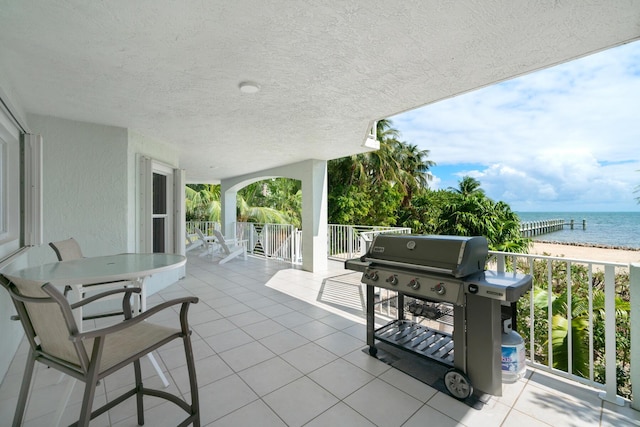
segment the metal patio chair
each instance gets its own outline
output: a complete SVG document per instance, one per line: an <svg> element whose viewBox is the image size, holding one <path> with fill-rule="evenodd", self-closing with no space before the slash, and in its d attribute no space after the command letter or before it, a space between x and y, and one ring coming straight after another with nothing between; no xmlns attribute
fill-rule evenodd
<svg viewBox="0 0 640 427"><path fill-rule="evenodd" d="M13 422L14 427L21 426L26 408L30 385L36 361L86 383L78 422L73 425L88 426L89 421L131 397L136 396L138 425L144 425L143 395L148 395L172 401L189 415L179 426L200 425L199 405L195 366L187 316L190 304L199 302L197 297L186 297L164 302L134 317L131 308L131 296L140 292L140 288L130 287L106 291L71 304L57 288L49 283L37 282L14 277L9 274L1 274L0 283L9 292L17 312L16 318L22 323L30 347ZM183 342L190 384L191 403L164 391L143 387L139 358L179 337ZM81 332L72 313L72 309L89 304L102 298L119 293L124 295L122 300L124 321L108 327ZM130 364L134 366L135 386L96 410L91 411L98 381ZM180 304L179 327L173 328L157 325L147 321L152 315Z"/></svg>
<svg viewBox="0 0 640 427"><path fill-rule="evenodd" d="M118 281L114 282L110 282L85 285L66 286L64 292L65 296L72 290L74 294L77 302L92 294L133 285L136 284L130 281ZM73 237L68 239L49 243L49 245L54 251L59 261L65 261L79 259L84 257L80 245ZM122 315L122 312L110 310L102 311L89 315L84 314L82 308L78 308L77 321L80 319L85 320L95 319L109 316ZM135 308L140 308L139 302Z"/></svg>

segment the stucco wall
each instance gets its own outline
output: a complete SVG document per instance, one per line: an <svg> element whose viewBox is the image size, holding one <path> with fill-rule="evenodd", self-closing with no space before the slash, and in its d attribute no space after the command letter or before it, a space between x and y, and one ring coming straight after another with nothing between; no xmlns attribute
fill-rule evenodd
<svg viewBox="0 0 640 427"><path fill-rule="evenodd" d="M46 243L50 241L62 240L73 236L79 241L85 256L94 256L127 251L128 221L128 160L127 156L128 130L121 128L28 114L27 119L32 132L43 135L43 227L44 245L29 252L30 264L55 261L54 253Z"/></svg>

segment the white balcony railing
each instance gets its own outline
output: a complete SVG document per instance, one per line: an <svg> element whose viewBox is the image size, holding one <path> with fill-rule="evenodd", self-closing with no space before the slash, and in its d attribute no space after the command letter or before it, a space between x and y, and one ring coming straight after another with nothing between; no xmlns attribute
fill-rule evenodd
<svg viewBox="0 0 640 427"><path fill-rule="evenodd" d="M238 222L236 225L236 236L238 239L247 240L248 252L256 255L263 256L270 259L276 259L297 264L302 264L302 244L301 233L297 228L290 224L251 223L247 222Z"/></svg>
<svg viewBox="0 0 640 427"><path fill-rule="evenodd" d="M633 279L640 271L625 263L616 263L536 255L490 252L489 268L501 271L515 271L532 275L534 279L533 291L518 304L519 331L527 343L528 361L532 366L603 390L600 395L605 400L618 404L622 403L619 391L629 398L633 369L630 343L633 318L629 302Z"/></svg>
<svg viewBox="0 0 640 427"><path fill-rule="evenodd" d="M198 228L202 231L204 235L209 236L213 235L212 230L220 230L220 226L219 222L209 221L186 221L186 230L187 234L191 235L195 235L195 229Z"/></svg>
<svg viewBox="0 0 640 427"><path fill-rule="evenodd" d="M396 233L407 234L411 233L411 229L402 227L360 226L362 225L344 225L328 224L328 258L336 260L345 260L355 258L363 255L368 248L368 244L372 241L374 236L381 233Z"/></svg>

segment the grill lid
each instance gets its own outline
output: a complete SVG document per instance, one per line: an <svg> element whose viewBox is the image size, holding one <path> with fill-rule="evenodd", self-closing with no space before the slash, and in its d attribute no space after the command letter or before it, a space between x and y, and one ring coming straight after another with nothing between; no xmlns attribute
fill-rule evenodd
<svg viewBox="0 0 640 427"><path fill-rule="evenodd" d="M462 236L432 235L384 234L378 234L374 239L367 253L363 256L363 260L380 265L418 269L426 271L447 274L458 278L484 270L485 265L488 254L488 243L485 237L480 236L466 237Z"/></svg>

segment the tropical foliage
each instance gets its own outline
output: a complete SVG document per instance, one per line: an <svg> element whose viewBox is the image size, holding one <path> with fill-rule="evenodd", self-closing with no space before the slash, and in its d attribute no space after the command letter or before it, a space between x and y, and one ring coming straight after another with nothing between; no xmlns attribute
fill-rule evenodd
<svg viewBox="0 0 640 427"><path fill-rule="evenodd" d="M449 201L441 208L436 229L437 234L446 234L470 236L479 235L488 237L490 249L507 252L526 252L529 245L529 240L521 237L520 230L520 220L505 202L495 202L485 195L478 181L470 177L464 177L459 183L459 188L453 189Z"/></svg>
<svg viewBox="0 0 640 427"><path fill-rule="evenodd" d="M292 179L280 178L252 183L238 192L237 201L237 221L245 222L292 224L300 228L301 220L301 204L302 196L300 182ZM185 189L186 201L186 221L198 220L219 222L221 210L220 197L220 185L196 184L188 184Z"/></svg>
<svg viewBox="0 0 640 427"><path fill-rule="evenodd" d="M379 120L377 124L377 137L380 143L380 149L375 151L342 158L328 162L329 190L329 223L389 226L397 224L400 208L409 206L414 193L424 189L431 178L429 170L435 163L428 159L429 150L420 150L417 146L398 140L399 132L393 128L391 120Z"/></svg>
<svg viewBox="0 0 640 427"><path fill-rule="evenodd" d="M329 223L381 226L399 226L411 228L414 233L428 234L482 235L488 238L491 249L512 252L526 252L530 241L520 236L519 219L506 203L493 201L484 194L479 181L471 177L464 177L459 183L459 187L435 191L427 188L431 177L429 170L436 164L428 158L429 150L419 150L416 146L399 140L399 132L392 127L392 121L382 120L377 123L377 133L380 144L380 150L330 161L328 165L329 179Z"/></svg>

